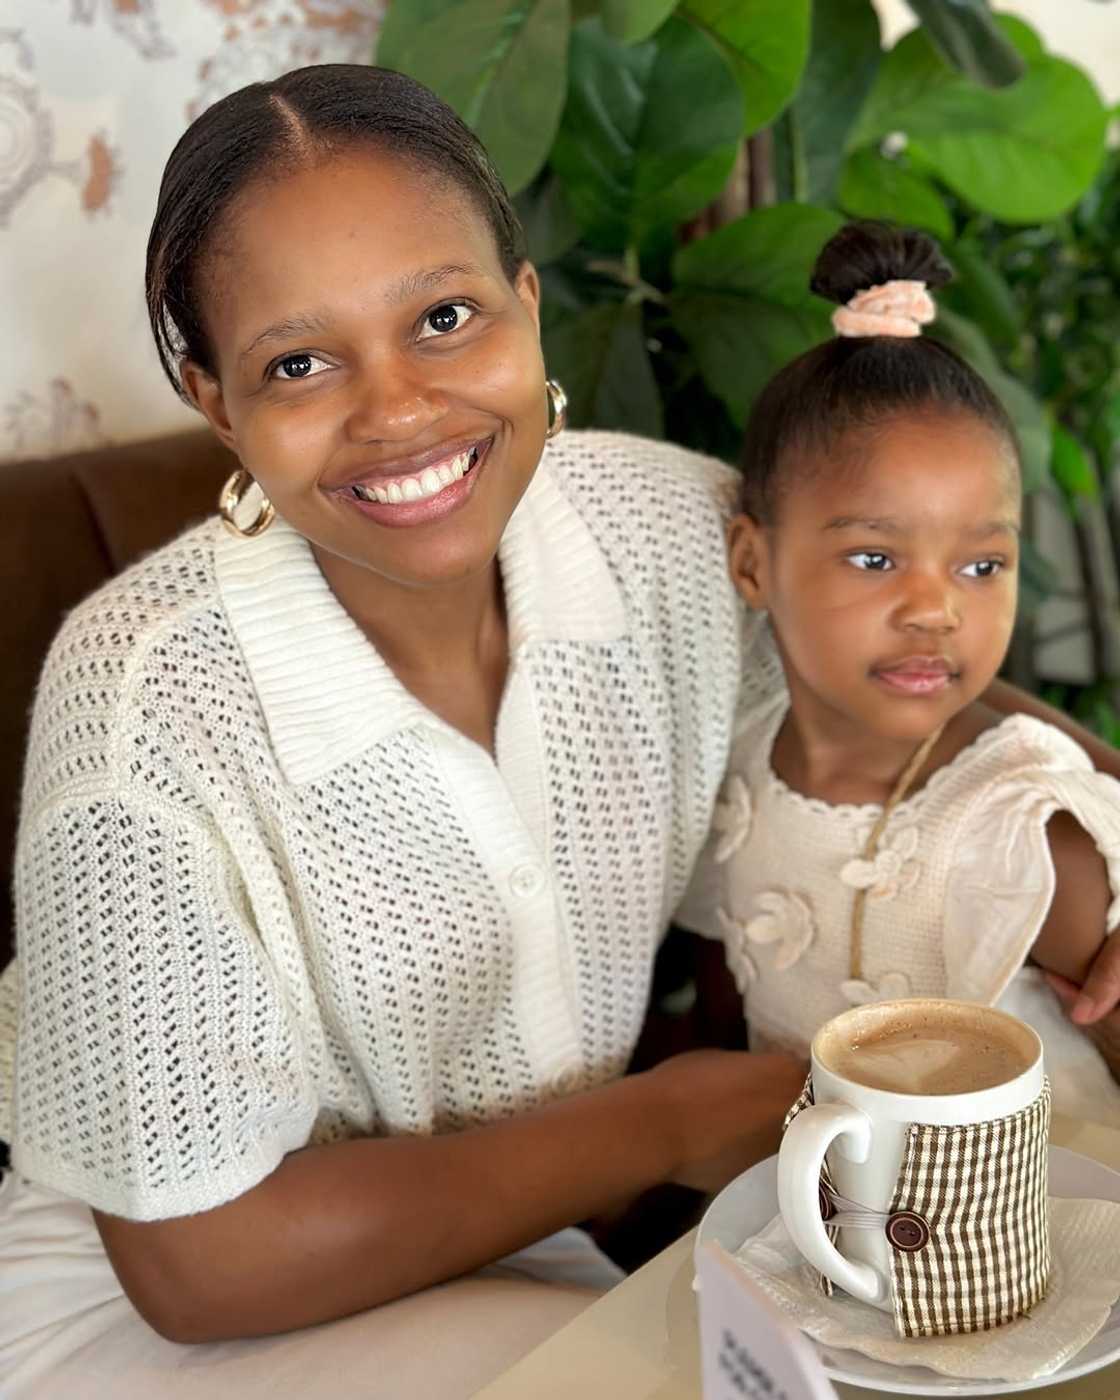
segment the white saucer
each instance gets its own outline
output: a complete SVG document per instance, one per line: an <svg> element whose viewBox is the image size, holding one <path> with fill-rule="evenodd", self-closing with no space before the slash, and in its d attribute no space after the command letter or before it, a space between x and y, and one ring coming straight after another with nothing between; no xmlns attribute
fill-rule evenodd
<svg viewBox="0 0 1120 1400"><path fill-rule="evenodd" d="M931 1395L1005 1395L1017 1391L1054 1386L1098 1369L1120 1358L1120 1302L1116 1303L1099 1333L1071 1361L1048 1376L1024 1382L963 1380L948 1377L921 1366L896 1366L852 1351L823 1346L811 1340L828 1375L835 1380L896 1394ZM716 1196L702 1219L697 1234L696 1249L714 1240L733 1253L749 1238L763 1230L777 1213L776 1172L777 1160L775 1155L738 1177ZM1120 1174L1093 1160L1057 1146L1049 1147L1049 1189L1051 1196L1105 1200L1120 1203Z"/></svg>

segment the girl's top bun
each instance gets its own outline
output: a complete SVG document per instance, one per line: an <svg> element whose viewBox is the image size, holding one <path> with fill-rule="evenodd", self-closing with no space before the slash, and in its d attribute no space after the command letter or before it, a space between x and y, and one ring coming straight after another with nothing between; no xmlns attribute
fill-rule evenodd
<svg viewBox="0 0 1120 1400"><path fill-rule="evenodd" d="M875 221L860 221L846 225L831 238L818 255L810 283L810 290L818 295L844 306L859 292L897 280L921 281L931 290L944 285L952 279L953 271L933 238L920 232Z"/></svg>

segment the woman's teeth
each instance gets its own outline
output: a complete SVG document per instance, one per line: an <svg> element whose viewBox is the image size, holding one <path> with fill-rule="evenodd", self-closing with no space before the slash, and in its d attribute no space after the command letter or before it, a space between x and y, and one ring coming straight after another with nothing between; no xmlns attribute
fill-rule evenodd
<svg viewBox="0 0 1120 1400"><path fill-rule="evenodd" d="M384 504L395 504L415 502L434 496L470 471L478 461L478 448L474 447L435 467L430 467L417 474L373 485L354 485L350 488L357 499Z"/></svg>

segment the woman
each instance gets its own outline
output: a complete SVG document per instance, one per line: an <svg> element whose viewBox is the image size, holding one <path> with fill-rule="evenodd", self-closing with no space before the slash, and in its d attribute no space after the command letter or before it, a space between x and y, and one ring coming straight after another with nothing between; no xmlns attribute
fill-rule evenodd
<svg viewBox="0 0 1120 1400"><path fill-rule="evenodd" d="M362 1394L467 1394L578 1305L548 1261L517 1265L551 1281L497 1296L478 1278L370 1313L369 1309L487 1265L662 1180L716 1188L769 1150L802 1071L788 1057L699 1052L621 1079L643 1016L653 954L701 846L725 760L741 674L757 692L777 676L744 627L726 576L723 533L733 474L680 449L601 434L561 434L562 399L546 386L538 339L538 288L505 193L475 139L433 95L397 74L344 66L309 68L237 93L207 111L182 138L166 169L148 252L148 301L164 368L242 461L216 520L186 535L99 592L68 620L46 667L33 724L18 860L21 1003L13 1175L0 1198L8 1393L54 1394L80 1374L83 1395L273 1390L279 1354L292 1393L348 1393L333 1366L348 1346L369 1363L354 1388ZM19 1267L31 1233L65 1240L48 1263ZM436 1315L448 1360L415 1341L417 1318ZM577 1236L582 1280L613 1277Z"/></svg>

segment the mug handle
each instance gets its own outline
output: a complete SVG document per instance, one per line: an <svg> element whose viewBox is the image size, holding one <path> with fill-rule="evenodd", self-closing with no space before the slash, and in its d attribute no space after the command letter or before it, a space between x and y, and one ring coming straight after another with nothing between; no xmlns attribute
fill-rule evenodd
<svg viewBox="0 0 1120 1400"><path fill-rule="evenodd" d="M846 1157L857 1164L867 1161L871 1149L872 1121L859 1110L843 1103L827 1103L807 1106L790 1122L780 1145L777 1178L779 1209L792 1241L807 1261L835 1284L860 1301L875 1304L887 1298L886 1280L870 1265L845 1259L830 1241L821 1215L819 1185L826 1152L837 1141Z"/></svg>

